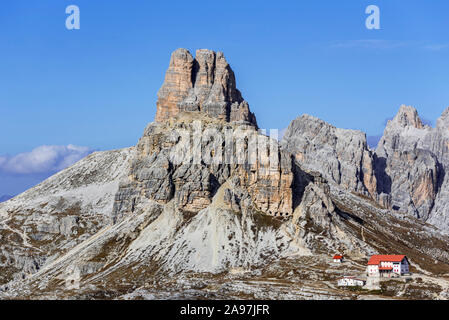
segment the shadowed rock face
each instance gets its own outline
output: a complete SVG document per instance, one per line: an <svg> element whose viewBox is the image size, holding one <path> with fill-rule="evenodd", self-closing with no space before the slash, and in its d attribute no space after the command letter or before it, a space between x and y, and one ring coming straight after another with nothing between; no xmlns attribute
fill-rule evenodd
<svg viewBox="0 0 449 320"><path fill-rule="evenodd" d="M302 116L291 123L280 148L277 141L258 132L255 120L235 86L233 73L221 54L199 49L195 59L183 48L173 53L164 85L159 93L157 121L148 125L137 146L129 149L94 154L49 179L44 183L0 206L0 285L0 298L111 298L152 285L157 293L169 283L171 291L183 293L186 289L198 298L196 287L204 288L208 297L233 298L226 287L217 284L217 280L235 284L234 271L249 271L246 279L272 283L273 274L260 268L269 264L289 287L269 286L264 291L291 291L292 278L303 288L304 272L298 272L298 261L289 259L306 255L314 264L307 265L313 285L325 281L319 291L326 294L335 283L328 271L336 267L321 265L336 252L341 252L356 264L364 263L370 254L396 252L406 254L416 267L442 276L449 271L448 237L441 235L436 228L406 215L381 208L367 197L377 200L377 193L386 192L386 205L415 210L420 214L432 210L429 220L444 225L449 186L447 175L447 134L449 110L438 121L436 130L423 126L413 108L403 108L386 130L378 156L367 147L365 135L360 131L339 129L311 116ZM214 281L212 285L189 283L192 273L203 273L198 276ZM314 273L318 269L326 271L324 278ZM336 269L335 277L341 275L342 269ZM286 260L295 269L286 269ZM111 211L114 223L109 224ZM290 278L296 272L300 277Z"/></svg>
<svg viewBox="0 0 449 320"><path fill-rule="evenodd" d="M429 148L425 147L423 143L432 132L432 128L423 125L416 109L409 106L402 105L394 118L388 122L383 135L376 150L378 179L380 192L388 195L388 207L413 214L417 217L427 220L434 205L434 201L438 190L438 180L441 173L440 166L437 158Z"/></svg>
<svg viewBox="0 0 449 320"><path fill-rule="evenodd" d="M449 218L447 214L449 207L449 179L447 173L449 165L449 108L444 111L438 120L435 128L423 125L415 108L411 107L401 106L398 113L393 120L389 121L382 137L376 150L377 156L386 162L385 171L389 180L386 184L391 191L390 201L393 209L401 208L437 226L443 230L449 230Z"/></svg>
<svg viewBox="0 0 449 320"><path fill-rule="evenodd" d="M181 112L192 112L199 111L212 117L229 122L239 122L248 124L258 127L254 114L250 112L248 103L242 97L240 92L237 88L234 74L222 53L204 49L197 50L195 59L187 49L178 49L172 53L169 67L166 73L165 80L158 94L156 122L162 122L172 118Z"/></svg>
<svg viewBox="0 0 449 320"><path fill-rule="evenodd" d="M439 166L437 158L431 152L424 150L417 149L412 151L403 151L395 150L386 160L385 173L384 178L379 178L379 183L383 184L384 188L378 188L384 192L388 192L388 201L385 205L389 208L400 211L407 212L425 220L429 217L430 212L434 204L434 200L437 193L438 185Z"/></svg>

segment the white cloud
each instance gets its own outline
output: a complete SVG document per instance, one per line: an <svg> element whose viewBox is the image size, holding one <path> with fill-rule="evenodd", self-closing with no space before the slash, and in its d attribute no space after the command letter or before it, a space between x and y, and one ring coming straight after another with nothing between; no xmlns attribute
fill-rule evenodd
<svg viewBox="0 0 449 320"><path fill-rule="evenodd" d="M7 158L3 156L0 156L0 169L7 160Z"/></svg>
<svg viewBox="0 0 449 320"><path fill-rule="evenodd" d="M424 47L427 50L434 51L438 51L449 48L449 43L444 43L442 44L434 44L428 45Z"/></svg>
<svg viewBox="0 0 449 320"><path fill-rule="evenodd" d="M77 146L73 145L61 146L50 146L44 145L36 148L29 152L21 153L14 156L0 156L0 170L8 173L21 174L47 173L59 171L69 166L93 152L93 150L88 147Z"/></svg>

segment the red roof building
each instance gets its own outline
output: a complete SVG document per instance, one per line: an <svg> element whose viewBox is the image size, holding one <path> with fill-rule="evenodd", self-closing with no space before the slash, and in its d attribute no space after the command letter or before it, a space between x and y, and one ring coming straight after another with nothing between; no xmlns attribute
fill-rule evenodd
<svg viewBox="0 0 449 320"><path fill-rule="evenodd" d="M408 258L404 255L373 255L369 260L367 266L367 276L390 277L397 277L409 272L409 263Z"/></svg>
<svg viewBox="0 0 449 320"><path fill-rule="evenodd" d="M388 262L401 262L407 256L403 255L373 255L368 262L368 265L379 265L381 261Z"/></svg>
<svg viewBox="0 0 449 320"><path fill-rule="evenodd" d="M342 262L344 257L342 256L344 255L340 255L336 254L335 256L334 254L333 261L334 262L340 262L340 263Z"/></svg>
<svg viewBox="0 0 449 320"><path fill-rule="evenodd" d="M393 270L393 267L379 267L378 270L383 271L389 271Z"/></svg>

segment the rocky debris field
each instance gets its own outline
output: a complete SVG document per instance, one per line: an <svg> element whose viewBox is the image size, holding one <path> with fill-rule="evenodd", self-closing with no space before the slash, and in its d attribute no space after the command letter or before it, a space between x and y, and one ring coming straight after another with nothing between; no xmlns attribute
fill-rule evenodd
<svg viewBox="0 0 449 320"><path fill-rule="evenodd" d="M446 192L448 156L447 120L449 111L445 111L434 128L424 126L414 108L402 106L394 119L389 121L377 150L369 149L363 132L336 128L316 118L305 115L293 120L281 142L258 130L256 120L237 88L234 74L223 54L207 50L197 50L195 59L186 49L178 49L172 55L164 82L158 94L156 121L148 125L134 148L94 153L22 194L0 205L0 298L9 299L325 299L447 299L449 270L447 196ZM370 254L407 254L414 274L409 281L396 280L382 281L379 290L343 289L336 286L338 278L344 275L363 275ZM347 262L339 266L329 262L334 253L344 254Z"/></svg>

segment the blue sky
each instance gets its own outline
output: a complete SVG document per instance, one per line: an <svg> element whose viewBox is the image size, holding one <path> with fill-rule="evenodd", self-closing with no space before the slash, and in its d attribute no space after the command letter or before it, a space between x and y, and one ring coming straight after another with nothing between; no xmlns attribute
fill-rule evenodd
<svg viewBox="0 0 449 320"><path fill-rule="evenodd" d="M80 158L93 150L105 150L130 146L136 143L147 123L154 119L157 92L162 83L171 52L181 46L193 52L200 47L223 51L236 74L237 84L263 128L285 128L292 119L304 113L312 114L338 127L363 130L371 137L382 133L386 119L394 116L400 104L415 105L422 117L434 122L449 104L449 1L394 0L288 1L174 1L38 0L3 1L0 13L0 137L0 194L17 194L60 169L68 160ZM81 29L68 31L65 27L65 8L72 4L79 6L81 13ZM372 3L380 8L381 30L365 29L365 8ZM20 173L11 163L19 163L35 169ZM33 162L48 159L49 163L37 167ZM39 153L51 150L51 155Z"/></svg>

